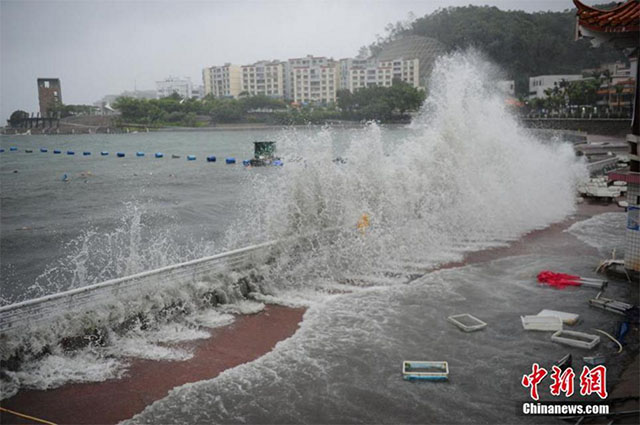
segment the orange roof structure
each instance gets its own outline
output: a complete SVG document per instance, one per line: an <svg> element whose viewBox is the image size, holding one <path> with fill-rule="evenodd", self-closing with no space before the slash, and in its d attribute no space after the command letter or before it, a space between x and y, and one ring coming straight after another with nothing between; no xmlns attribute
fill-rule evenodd
<svg viewBox="0 0 640 425"><path fill-rule="evenodd" d="M628 0L627 2L609 10L604 10L598 9L585 5L578 0L573 0L577 8L578 25L583 28L596 32L617 33L638 33L640 30L640 1L636 0Z"/></svg>

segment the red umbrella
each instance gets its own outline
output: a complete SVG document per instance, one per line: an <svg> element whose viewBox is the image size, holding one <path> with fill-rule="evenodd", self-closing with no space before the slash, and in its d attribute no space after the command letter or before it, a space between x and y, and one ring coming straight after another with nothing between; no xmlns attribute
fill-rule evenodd
<svg viewBox="0 0 640 425"><path fill-rule="evenodd" d="M539 273L537 277L539 282L544 283L557 288L562 289L568 286L582 286L582 285L600 288L604 286L607 282L590 278L585 278L575 275L571 275L563 273L559 273L547 270L544 270Z"/></svg>

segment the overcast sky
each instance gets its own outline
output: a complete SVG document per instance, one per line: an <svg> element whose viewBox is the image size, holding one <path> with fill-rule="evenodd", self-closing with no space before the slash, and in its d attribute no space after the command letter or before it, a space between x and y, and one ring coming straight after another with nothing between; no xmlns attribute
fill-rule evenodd
<svg viewBox="0 0 640 425"><path fill-rule="evenodd" d="M41 77L61 78L62 96L64 104L91 104L106 95L134 89L155 89L155 81L171 76L189 76L194 83L202 84L201 73L203 67L228 63L245 64L264 59L284 59L312 54L337 58L355 56L360 46L369 45L388 23L406 19L410 11L419 17L441 7L471 4L492 4L502 9L539 10L563 10L573 6L570 0L421 0L329 0L325 1L283 0L120 1L104 0L62 1L0 0L0 118L3 122L15 109L38 112L36 78Z"/></svg>

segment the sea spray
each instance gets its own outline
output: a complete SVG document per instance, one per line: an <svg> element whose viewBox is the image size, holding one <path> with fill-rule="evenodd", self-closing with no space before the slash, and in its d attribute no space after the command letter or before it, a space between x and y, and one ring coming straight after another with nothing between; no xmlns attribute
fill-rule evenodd
<svg viewBox="0 0 640 425"><path fill-rule="evenodd" d="M314 134L292 131L283 133L277 148L286 165L274 175L255 175L252 184L254 191L242 216L228 234L228 246L239 246L255 241L282 240L281 250L268 279L276 290L293 287L300 288L322 278L346 281L350 275L369 272L374 268L383 269L393 262L413 260L432 266L461 257L464 252L503 243L562 219L574 210L575 184L586 176L584 162L576 158L571 146L565 143L547 143L536 138L520 125L505 103L504 96L496 91L491 68L477 52L460 52L438 59L428 86L429 95L421 112L414 120L407 135L391 144L385 142L382 127L371 122L363 130L351 133L346 145L336 150L337 132L328 127ZM370 224L359 231L356 224L364 214Z"/></svg>
<svg viewBox="0 0 640 425"><path fill-rule="evenodd" d="M155 224L154 218L145 206L131 202L123 203L118 225L113 230L105 232L91 226L84 228L79 236L64 244L60 249L65 255L47 266L28 289L17 296L0 298L6 304L35 298L71 289L78 288L120 277L128 276L141 272L213 254L215 245L213 241L197 240L189 240L187 244L180 244L176 242L175 230L172 226L160 227Z"/></svg>

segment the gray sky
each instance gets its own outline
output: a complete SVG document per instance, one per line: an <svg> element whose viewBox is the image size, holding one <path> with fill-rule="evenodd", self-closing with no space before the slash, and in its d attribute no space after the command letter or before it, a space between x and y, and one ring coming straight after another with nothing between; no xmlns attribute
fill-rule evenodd
<svg viewBox="0 0 640 425"><path fill-rule="evenodd" d="M0 0L0 118L3 122L16 108L34 112L38 111L36 77L57 77L61 79L63 103L68 104L91 104L107 94L114 94L133 89L135 81L138 89L155 89L155 81L171 76L190 76L194 83L201 84L202 67L230 63L245 64L264 59L284 59L312 54L337 58L355 56L360 46L371 44L377 34L383 34L386 24L405 19L410 11L419 17L441 7L471 4L492 4L502 9L539 10L563 10L573 6L570 0L427 0L329 0L325 1L283 0L226 1L222 0L118 1L106 0L62 1Z"/></svg>

